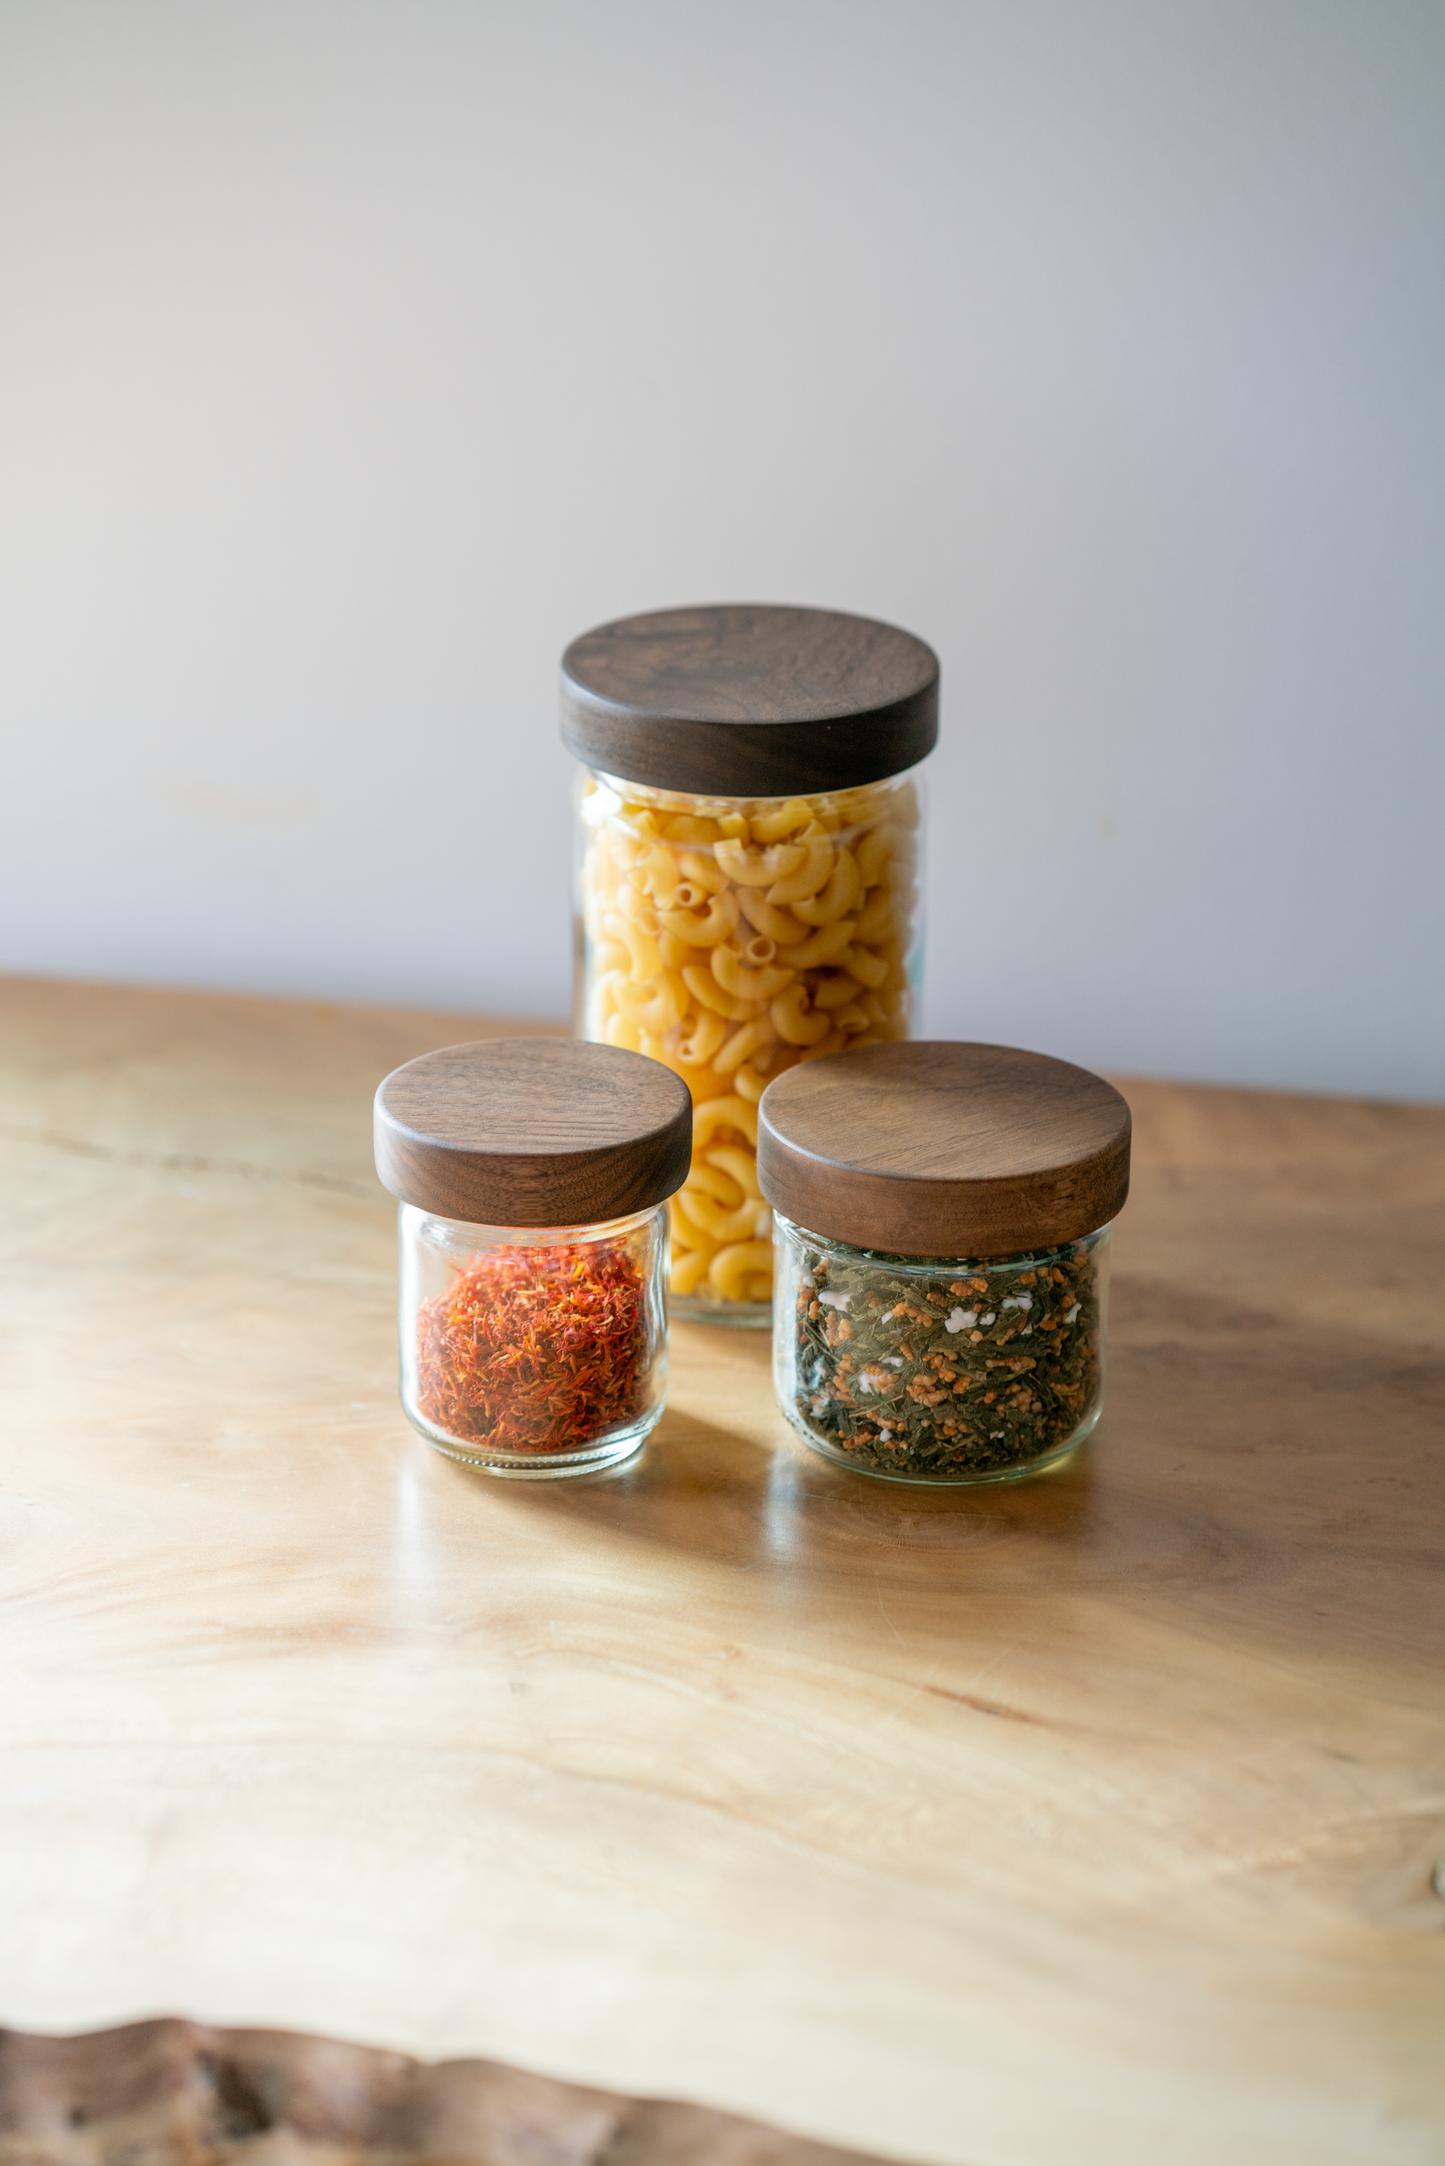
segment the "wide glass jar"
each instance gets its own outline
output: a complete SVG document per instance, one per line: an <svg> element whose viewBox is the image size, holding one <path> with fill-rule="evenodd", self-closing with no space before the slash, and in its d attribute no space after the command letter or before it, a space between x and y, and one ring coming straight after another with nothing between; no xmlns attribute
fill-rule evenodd
<svg viewBox="0 0 1445 2166"><path fill-rule="evenodd" d="M499 1040L448 1048L407 1064L386 1079L376 1095L375 1134L378 1173L399 1200L401 1399L407 1418L437 1450L493 1474L553 1478L613 1465L636 1452L662 1413L666 1382L666 1201L688 1170L691 1104L678 1078L628 1051L558 1040Z"/></svg>
<svg viewBox="0 0 1445 2166"><path fill-rule="evenodd" d="M1102 1408L1110 1224L1127 1195L1131 1118L1121 1094L1088 1072L1044 1056L988 1045L917 1043L842 1055L768 1088L760 1109L759 1178L775 1209L777 1260L773 1375L779 1407L806 1444L833 1461L888 1480L958 1485L1017 1478L1058 1464L1092 1431Z"/></svg>
<svg viewBox="0 0 1445 2166"><path fill-rule="evenodd" d="M756 1179L757 1103L771 1079L841 1049L907 1038L922 969L919 899L920 790L912 769L937 738L937 660L923 643L894 628L818 610L724 608L669 612L602 627L570 646L563 664L563 737L585 763L578 790L578 1033L586 1039L641 1052L682 1077L694 1102L693 1164L672 1206L670 1284L673 1316L767 1326L772 1317L772 1221Z"/></svg>
<svg viewBox="0 0 1445 2166"><path fill-rule="evenodd" d="M997 1259L921 1258L867 1250L804 1232L779 1214L774 1218L777 1265L774 1383L780 1407L808 1444L836 1462L890 1479L939 1484L1006 1479L1040 1471L1064 1458L1092 1431L1102 1408L1109 1228L1058 1248Z"/></svg>

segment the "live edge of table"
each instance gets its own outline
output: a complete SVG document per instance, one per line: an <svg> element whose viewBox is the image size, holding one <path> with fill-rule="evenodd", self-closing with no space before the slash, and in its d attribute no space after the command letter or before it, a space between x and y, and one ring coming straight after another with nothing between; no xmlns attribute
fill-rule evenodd
<svg viewBox="0 0 1445 2166"><path fill-rule="evenodd" d="M410 1433L395 1402L394 1211L370 1174L370 1095L382 1072L422 1049L503 1027L447 1016L8 981L0 1005L4 1374L0 2017L21 2028L74 2031L159 2012L317 2032L434 2057L485 2055L619 2090L694 2098L897 2158L974 2166L1191 2166L1421 2162L1445 2157L1445 1665L1441 1525L1445 1110L1126 1082L1136 1116L1135 1189L1117 1232L1107 1412L1090 1446L1056 1477L951 1495L873 1484L803 1455L773 1409L763 1337L678 1328L667 1414L639 1464L587 1482L502 1484L445 1462Z"/></svg>

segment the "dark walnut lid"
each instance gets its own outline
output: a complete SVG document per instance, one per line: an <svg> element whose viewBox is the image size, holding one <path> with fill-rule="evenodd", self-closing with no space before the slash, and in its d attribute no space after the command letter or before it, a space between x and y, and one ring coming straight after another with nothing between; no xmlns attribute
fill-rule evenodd
<svg viewBox="0 0 1445 2166"><path fill-rule="evenodd" d="M392 1072L375 1093L374 1157L381 1182L400 1200L436 1214L477 1224L544 1228L598 1224L659 1204L679 1189L689 1170L692 1120L690 1094L680 1078L659 1063L622 1049L565 1039L519 1038L461 1044L420 1056Z"/></svg>
<svg viewBox="0 0 1445 2166"><path fill-rule="evenodd" d="M928 645L903 630L874 620L823 610L765 605L716 605L636 616L600 626L572 642L562 661L562 736L570 752L598 772L667 790L716 796L761 797L814 794L871 783L908 770L932 750L938 734L938 660Z"/></svg>
<svg viewBox="0 0 1445 2166"><path fill-rule="evenodd" d="M1046 1055L983 1043L924 1042L879 1044L798 1064L768 1085L759 1108L758 1175L763 1194L780 1212L809 1232L865 1248L910 1255L963 1259L1007 1256L1060 1245L1097 1230L1115 1217L1128 1193L1131 1117L1121 1093L1089 1071Z"/></svg>

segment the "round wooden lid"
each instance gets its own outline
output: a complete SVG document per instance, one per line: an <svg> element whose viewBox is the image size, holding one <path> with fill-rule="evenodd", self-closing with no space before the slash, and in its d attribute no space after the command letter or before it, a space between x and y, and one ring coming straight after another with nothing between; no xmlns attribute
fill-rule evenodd
<svg viewBox="0 0 1445 2166"><path fill-rule="evenodd" d="M564 1039L503 1039L457 1045L418 1057L392 1072L375 1093L374 1157L380 1180L398 1199L428 1211L476 1224L541 1228L596 1224L657 1205L679 1189L689 1169L692 1123L690 1094L681 1079L660 1063L618 1048Z"/></svg>
<svg viewBox="0 0 1445 2166"><path fill-rule="evenodd" d="M824 610L762 605L718 605L642 615L602 625L571 643L562 662L562 736L570 751L595 770L667 790L745 797L811 794L869 783L906 771L933 750L938 730L938 660L931 649L915 636L882 622Z"/></svg>
<svg viewBox="0 0 1445 2166"><path fill-rule="evenodd" d="M1036 1053L974 1042L885 1043L802 1063L779 1076L764 1092L759 1109L758 1176L764 1196L805 1230L867 1249L961 1259L1012 1255L1069 1242L1102 1227L1118 1213L1128 1192L1131 1119L1120 1092L1085 1069Z"/></svg>

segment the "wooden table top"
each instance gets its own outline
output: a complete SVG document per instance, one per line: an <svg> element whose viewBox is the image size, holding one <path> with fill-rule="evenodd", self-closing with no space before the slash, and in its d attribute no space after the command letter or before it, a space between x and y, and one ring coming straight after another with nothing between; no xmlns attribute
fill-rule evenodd
<svg viewBox="0 0 1445 2166"><path fill-rule="evenodd" d="M1108 1410L1076 1464L1036 1483L948 1495L875 1484L803 1454L771 1404L764 1338L678 1328L669 1409L639 1464L589 1481L505 1485L436 1457L408 1430L395 1401L394 1210L370 1173L370 1093L392 1064L489 1027L446 1016L9 982L0 1012L4 1368L0 2017L29 2029L75 2030L157 2013L310 2031L433 2057L482 2054L613 2090L694 2098L868 2151L960 2166L1198 2166L1438 2159L1445 2154L1444 1631L1440 1532L1445 1110L1135 1084L1136 1181L1117 1233Z"/></svg>

